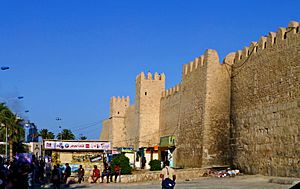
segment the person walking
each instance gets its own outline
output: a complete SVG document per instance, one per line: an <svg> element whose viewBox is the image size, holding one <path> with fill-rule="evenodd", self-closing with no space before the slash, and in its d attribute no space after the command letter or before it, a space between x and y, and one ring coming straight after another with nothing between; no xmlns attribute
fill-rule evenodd
<svg viewBox="0 0 300 189"><path fill-rule="evenodd" d="M145 169L145 167L147 160L146 162L146 157L144 155L141 160L141 165L142 163L141 168L141 169Z"/></svg>
<svg viewBox="0 0 300 189"><path fill-rule="evenodd" d="M67 162L65 165L66 167L64 173L64 180L63 180L66 185L67 183L68 176L69 178L71 175L71 168Z"/></svg>
<svg viewBox="0 0 300 189"><path fill-rule="evenodd" d="M162 177L162 189L173 189L175 185L176 175L175 170L170 167L169 166L169 162L168 159L165 163L165 167L162 170L160 176L161 179Z"/></svg>
<svg viewBox="0 0 300 189"><path fill-rule="evenodd" d="M55 165L54 165L51 176L51 180L53 184L53 189L60 189L60 185L61 177L59 168Z"/></svg>
<svg viewBox="0 0 300 189"><path fill-rule="evenodd" d="M81 183L81 181L84 181L84 171L85 171L82 166L83 165L80 165L78 171L78 183Z"/></svg>

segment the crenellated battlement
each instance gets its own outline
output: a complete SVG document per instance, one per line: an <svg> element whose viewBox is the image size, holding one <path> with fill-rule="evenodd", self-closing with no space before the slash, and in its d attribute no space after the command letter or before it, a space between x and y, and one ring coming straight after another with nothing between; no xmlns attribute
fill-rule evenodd
<svg viewBox="0 0 300 189"><path fill-rule="evenodd" d="M110 115L111 117L116 116L124 116L126 111L129 106L130 102L130 100L129 96L123 97L125 96L112 96L110 100Z"/></svg>
<svg viewBox="0 0 300 189"><path fill-rule="evenodd" d="M163 98L173 95L181 90L181 84L182 83L178 84L175 86L169 89L162 92L162 98Z"/></svg>
<svg viewBox="0 0 300 189"><path fill-rule="evenodd" d="M192 61L187 64L183 64L182 75L186 75L191 72L192 72L198 68L198 67L202 67L204 64L204 55L201 56L196 58Z"/></svg>
<svg viewBox="0 0 300 189"><path fill-rule="evenodd" d="M111 96L110 102L112 103L114 103L119 102L117 103L124 102L129 103L130 99L129 96L124 97L126 96L114 96L112 98Z"/></svg>
<svg viewBox="0 0 300 189"><path fill-rule="evenodd" d="M234 64L238 64L245 61L250 56L253 54L260 53L264 51L264 49L267 49L272 47L276 45L279 46L283 45L287 40L288 39L292 37L292 35L299 34L299 31L300 23L295 21L290 21L287 28L279 28L277 32L271 32L266 36L261 37L258 41L259 42L251 42L249 46L250 47L245 47L241 50L236 51L234 60L233 61Z"/></svg>
<svg viewBox="0 0 300 189"><path fill-rule="evenodd" d="M150 73L149 71L146 75L144 72L141 72L138 76L137 74L136 81L148 80L157 81L165 81L165 74L163 73L159 74L156 72L152 75L151 71Z"/></svg>

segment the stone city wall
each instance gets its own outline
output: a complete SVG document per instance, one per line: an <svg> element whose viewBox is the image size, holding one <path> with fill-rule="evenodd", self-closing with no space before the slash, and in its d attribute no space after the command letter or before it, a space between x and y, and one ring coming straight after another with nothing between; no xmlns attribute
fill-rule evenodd
<svg viewBox="0 0 300 189"><path fill-rule="evenodd" d="M163 92L162 94L160 110L160 136L178 135L177 134L176 130L177 131L179 126L180 112L179 113L180 107L180 100L181 96L180 91L180 84L179 84L170 89Z"/></svg>
<svg viewBox="0 0 300 189"><path fill-rule="evenodd" d="M179 123L176 148L176 167L204 167L216 165L222 165L227 164L228 160L229 129L229 116L230 86L229 73L226 67L220 64L217 52L213 50L207 50L204 55L197 58L193 61L183 66L183 73L180 94Z"/></svg>
<svg viewBox="0 0 300 189"><path fill-rule="evenodd" d="M203 55L188 64L183 65L182 74L182 78L180 94L181 94L180 100L179 115L179 123L177 129L178 134L176 140L176 151L174 151L174 155L176 158L175 166L180 168L197 167L201 167L202 163L203 143L202 144L203 135L204 113L205 100L206 86L206 64L203 63Z"/></svg>
<svg viewBox="0 0 300 189"><path fill-rule="evenodd" d="M209 166L228 165L229 155L229 129L230 123L229 119L230 109L230 75L229 68L224 64L220 64L219 58L217 52L213 50L208 50L204 57L204 61L207 65L206 78L206 93L205 100L204 119L205 117L203 136L203 159L202 166L205 167Z"/></svg>
<svg viewBox="0 0 300 189"><path fill-rule="evenodd" d="M130 141L130 145L141 147L158 145L160 136L176 135L176 148L173 153L175 166L179 168L204 167L231 164L238 167L242 172L275 176L300 176L299 146L300 142L300 109L300 47L299 22L291 22L288 28L280 28L277 33L271 32L267 37L263 37L257 42L253 42L242 50L228 54L221 65L217 53L213 50L207 50L204 55L197 58L188 64L183 65L181 83L168 90L164 89L165 76L155 73L153 79L149 72L146 77L142 72L136 79L136 102L134 108L125 108L123 122L112 118L111 122L104 122L103 136L113 135L110 139L114 140L115 134L122 132L122 140ZM108 131L107 127L118 128L118 132Z"/></svg>
<svg viewBox="0 0 300 189"><path fill-rule="evenodd" d="M111 120L107 119L108 120L104 120L102 123L102 130L100 136L100 140L103 141L110 141L110 136L111 136L110 132L112 127L111 124Z"/></svg>
<svg viewBox="0 0 300 189"><path fill-rule="evenodd" d="M236 52L232 67L231 110L231 116L233 133L232 150L233 164L247 173L277 176L291 176L300 177L300 118L300 45L299 22L291 22L288 28L279 28L277 33L272 32L266 37L261 37L258 42L252 42L250 47L246 47L241 51Z"/></svg>
<svg viewBox="0 0 300 189"><path fill-rule="evenodd" d="M136 107L138 119L139 135L139 142L138 147L148 147L158 145L160 140L159 135L159 125L160 103L161 94L165 89L165 78L164 74L160 74L156 73L152 76L152 75L149 71L145 77L144 72L137 76L136 83Z"/></svg>
<svg viewBox="0 0 300 189"><path fill-rule="evenodd" d="M138 126L136 110L135 105L133 105L128 108L125 115L125 119L126 137L126 143L125 147L129 147L130 146L135 148L135 149L137 148L138 140L139 127Z"/></svg>

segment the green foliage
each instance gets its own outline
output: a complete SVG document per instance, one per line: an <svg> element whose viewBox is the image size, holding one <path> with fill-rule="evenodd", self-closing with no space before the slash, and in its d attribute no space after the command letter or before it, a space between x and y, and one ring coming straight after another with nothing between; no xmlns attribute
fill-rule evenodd
<svg viewBox="0 0 300 189"><path fill-rule="evenodd" d="M62 140L75 140L75 136L72 132L71 130L67 129L63 129L63 131L57 135L57 139Z"/></svg>
<svg viewBox="0 0 300 189"><path fill-rule="evenodd" d="M80 140L87 140L87 137L83 135L81 135L80 138Z"/></svg>
<svg viewBox="0 0 300 189"><path fill-rule="evenodd" d="M151 171L161 170L162 169L161 166L161 161L159 160L152 160L149 162L150 170Z"/></svg>
<svg viewBox="0 0 300 189"><path fill-rule="evenodd" d="M41 131L40 129L39 136L40 136L44 139L54 139L55 137L53 132L50 132L46 129L42 129Z"/></svg>
<svg viewBox="0 0 300 189"><path fill-rule="evenodd" d="M129 158L122 154L121 154L114 156L111 163L111 170L113 171L116 165L119 165L121 169L121 174L131 174L132 170L132 166L131 168L129 161Z"/></svg>
<svg viewBox="0 0 300 189"><path fill-rule="evenodd" d="M28 146L25 145L21 142L23 141L18 141L20 142L14 142L13 145L13 151L17 153L28 153L29 151L29 150Z"/></svg>
<svg viewBox="0 0 300 189"><path fill-rule="evenodd" d="M12 157L15 153L19 152L18 150L24 151L20 148L18 146L14 148L15 151L13 151L13 148L14 143L22 143L22 142L24 139L25 131L23 127L21 126L23 121L22 119L21 119L15 114L4 104L0 104L0 119L1 127L0 136L3 142L4 140L5 142L5 136L6 136L5 132L5 127L7 127L8 139L9 146L11 147L10 150L10 157Z"/></svg>
<svg viewBox="0 0 300 189"><path fill-rule="evenodd" d="M2 144L0 146L0 154L5 154L5 146L6 145Z"/></svg>

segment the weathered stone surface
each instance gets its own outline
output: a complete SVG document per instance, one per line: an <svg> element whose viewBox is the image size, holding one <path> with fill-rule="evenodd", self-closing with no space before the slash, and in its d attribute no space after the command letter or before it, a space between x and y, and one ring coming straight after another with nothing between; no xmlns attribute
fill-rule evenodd
<svg viewBox="0 0 300 189"><path fill-rule="evenodd" d="M146 172L137 174L129 175L121 175L121 182L124 183L142 182L157 181L161 180L160 177L160 171L148 171ZM185 180L189 179L198 178L202 177L205 172L206 174L207 170L205 169L195 168L193 169L182 169L176 170L176 174L177 180Z"/></svg>
<svg viewBox="0 0 300 189"><path fill-rule="evenodd" d="M296 29L292 30L283 28L279 30L275 38L269 42L263 50L251 55L247 58L238 61L232 66L231 93L231 116L234 142L232 143L233 161L235 165L249 173L277 176L300 176L300 156L299 147L300 143L299 136L300 124L299 120L300 116L300 111L298 103L300 95L300 38L299 31L295 33ZM290 31L287 36L286 31Z"/></svg>
<svg viewBox="0 0 300 189"><path fill-rule="evenodd" d="M287 176L300 177L300 79L300 45L299 22L290 22L289 28L279 28L277 33L271 31L267 37L262 37L256 42L251 42L250 46L231 54L227 55L222 65L220 64L217 52L213 50L207 50L205 54L184 65L182 69L182 81L177 85L165 91L165 76L156 74L152 75L142 73L136 77L136 102L134 106L124 108L121 104L117 106L111 105L111 120L103 121L103 132L100 138L112 141L114 147L118 145L140 147L149 147L159 144L159 136L176 135L176 148L173 154L175 166L183 168L192 167L207 167L215 165L225 165L230 163L247 173L275 176ZM114 114L117 110L121 113L121 117ZM123 141L117 144L116 141Z"/></svg>

